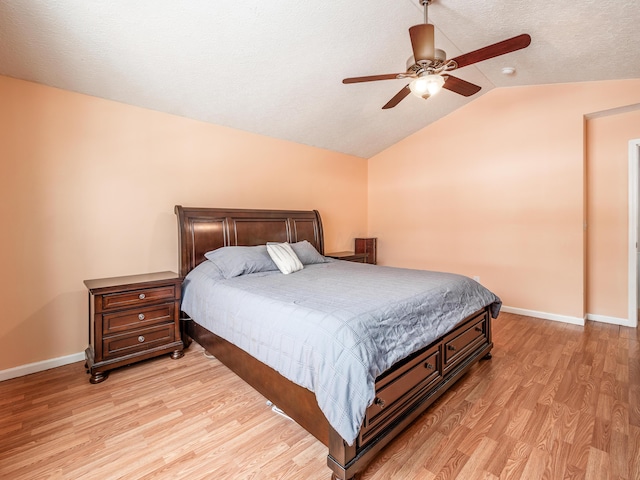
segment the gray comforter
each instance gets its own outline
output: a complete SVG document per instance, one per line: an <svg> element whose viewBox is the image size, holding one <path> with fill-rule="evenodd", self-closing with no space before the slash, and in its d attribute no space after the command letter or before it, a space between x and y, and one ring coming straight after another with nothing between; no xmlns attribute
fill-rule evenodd
<svg viewBox="0 0 640 480"><path fill-rule="evenodd" d="M375 398L375 379L396 362L430 343L453 328L458 322L486 305L491 305L492 315L497 316L501 303L499 298L475 281L461 275L377 266L340 261L305 266L303 270L285 276L278 271L256 273L223 280L213 263L206 261L189 273L185 281L182 310L204 327L241 348L294 382L314 392L320 408L332 426L350 445L357 436L367 408Z"/></svg>

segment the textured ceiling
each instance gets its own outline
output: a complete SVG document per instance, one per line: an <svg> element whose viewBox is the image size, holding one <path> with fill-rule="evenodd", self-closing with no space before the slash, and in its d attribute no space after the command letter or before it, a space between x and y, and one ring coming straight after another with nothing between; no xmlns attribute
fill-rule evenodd
<svg viewBox="0 0 640 480"><path fill-rule="evenodd" d="M1 0L0 5L0 74L152 109L367 158L496 87L640 77L640 10L636 0L550 0L544 3L527 0L434 0L429 9L429 20L436 25L436 46L446 51L449 58L526 32L533 40L529 48L457 70L454 75L482 86L482 91L468 99L446 90L426 101L410 96L390 111L380 108L407 83L401 79L343 86L341 78L403 71L411 50L408 28L424 20L419 0L274 0L135 0ZM500 72L505 65L517 68L516 76L505 76Z"/></svg>

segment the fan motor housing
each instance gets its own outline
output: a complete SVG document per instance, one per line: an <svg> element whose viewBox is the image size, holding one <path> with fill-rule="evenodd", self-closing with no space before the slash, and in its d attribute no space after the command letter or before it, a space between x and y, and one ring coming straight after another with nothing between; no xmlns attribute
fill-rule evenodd
<svg viewBox="0 0 640 480"><path fill-rule="evenodd" d="M444 50L435 48L435 52L434 61L430 63L438 64L446 61L446 53ZM407 71L412 70L413 66L417 65L415 61L414 56L411 56L407 59L406 66Z"/></svg>

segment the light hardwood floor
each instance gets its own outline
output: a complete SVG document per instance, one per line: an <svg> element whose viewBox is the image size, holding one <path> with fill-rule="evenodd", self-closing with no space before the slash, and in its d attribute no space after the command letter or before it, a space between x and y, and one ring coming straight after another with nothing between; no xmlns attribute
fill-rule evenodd
<svg viewBox="0 0 640 480"><path fill-rule="evenodd" d="M91 386L81 362L0 383L0 479L27 479L329 479L325 447L296 424L273 413L260 396L215 359L207 359L199 346L193 344L182 359L159 358L112 372L107 382ZM640 480L640 351L638 330L590 322L582 327L502 313L495 322L493 359L481 362L376 458L361 477L367 480L398 479L595 479Z"/></svg>

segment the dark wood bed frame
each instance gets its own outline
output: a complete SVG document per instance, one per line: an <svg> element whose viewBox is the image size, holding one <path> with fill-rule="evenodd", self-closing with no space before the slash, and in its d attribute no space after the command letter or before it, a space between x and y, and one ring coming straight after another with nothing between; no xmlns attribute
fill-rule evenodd
<svg viewBox="0 0 640 480"><path fill-rule="evenodd" d="M420 415L459 378L481 359L491 357L491 319L488 306L461 321L454 330L407 358L399 362L376 380L376 400L368 409L359 435L353 445L348 445L329 424L318 406L314 393L295 384L237 347L202 327L189 317L182 320L182 336L186 348L194 340L328 447L328 465L332 471L332 479L349 480L356 479L379 451ZM322 222L318 211L250 210L206 208L186 208L178 205L174 208L178 219L180 262L180 275L184 276L204 260L204 253L224 246L264 244L269 241L292 242L307 240L313 244L320 253L324 253L324 244Z"/></svg>

